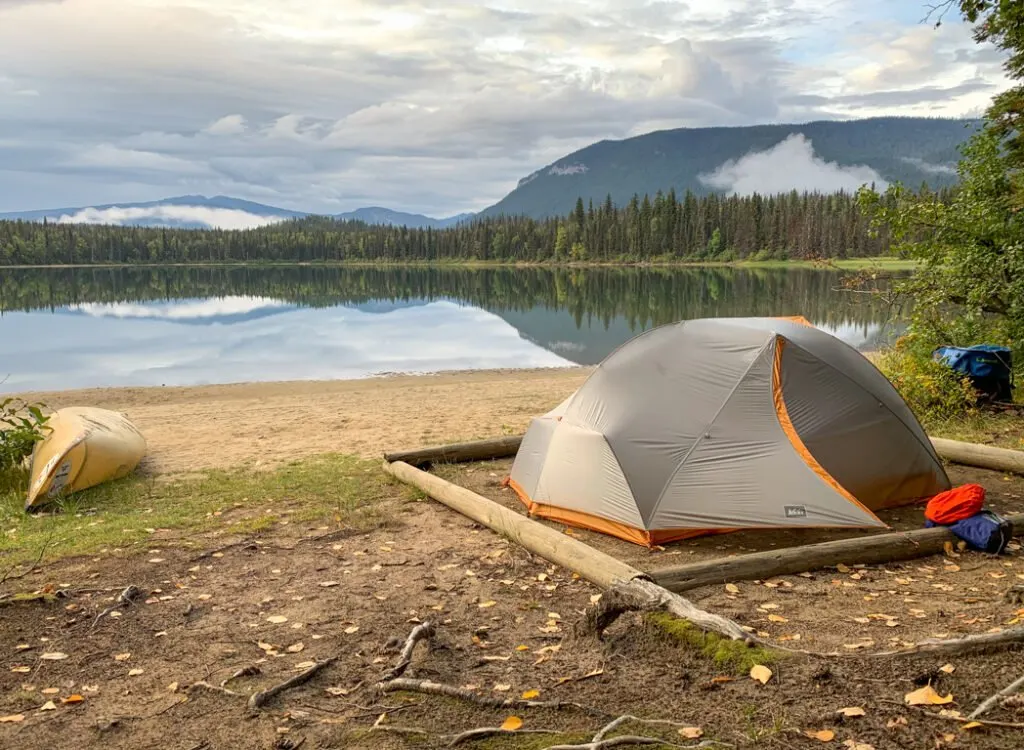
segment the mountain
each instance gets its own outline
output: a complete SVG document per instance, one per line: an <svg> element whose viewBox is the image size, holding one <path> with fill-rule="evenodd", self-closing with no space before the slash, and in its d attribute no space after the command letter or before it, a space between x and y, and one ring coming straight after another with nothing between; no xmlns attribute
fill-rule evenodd
<svg viewBox="0 0 1024 750"><path fill-rule="evenodd" d="M566 156L521 179L513 191L478 216L523 214L537 218L570 213L579 197L599 205L610 194L617 205L625 205L635 193L641 196L672 188L701 194L730 191L721 183L744 176L735 174L745 166L758 166L743 157L764 152L777 156L774 165L767 159L761 161L762 179L773 186L757 192L779 192L778 184L790 179L784 190L814 189L807 170L816 170L818 178L835 181L836 165L850 170L846 182L855 184L868 166L887 182L899 181L914 188L926 181L932 188L952 184L956 179L955 165L959 157L958 146L968 138L976 121L930 118L889 118L848 121L825 121L797 124L663 130L618 141L601 141ZM806 153L790 150L780 151L780 145L797 134L810 143ZM758 176L748 174L747 187ZM836 163L831 169L820 161ZM818 159L812 163L810 148Z"/></svg>
<svg viewBox="0 0 1024 750"><path fill-rule="evenodd" d="M422 229L427 228L440 229L455 225L473 217L473 213L465 213L447 218L437 219L418 214L412 214L381 207L367 207L348 212L334 215L334 218L345 220L357 220L372 224L391 225Z"/></svg>
<svg viewBox="0 0 1024 750"><path fill-rule="evenodd" d="M0 220L65 221L187 228L246 228L281 220L306 217L311 213L276 207L227 196L184 195L146 202L135 202L0 213ZM378 207L370 207L335 215L336 219L364 221L369 224L403 225L412 228L443 228L471 218L474 214L461 214L448 218L440 219Z"/></svg>

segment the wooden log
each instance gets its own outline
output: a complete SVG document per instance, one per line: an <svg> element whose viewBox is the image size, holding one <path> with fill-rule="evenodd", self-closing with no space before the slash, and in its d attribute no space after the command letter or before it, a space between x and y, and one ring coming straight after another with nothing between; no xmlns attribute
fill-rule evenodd
<svg viewBox="0 0 1024 750"><path fill-rule="evenodd" d="M514 456L518 450L522 440L521 435L470 442L435 446L416 450L395 452L385 454L385 460L390 463L402 462L415 467L420 467L434 463L450 463L489 460Z"/></svg>
<svg viewBox="0 0 1024 750"><path fill-rule="evenodd" d="M677 593L704 586L740 580L765 579L778 575L793 574L840 564L878 564L922 557L943 552L945 542L957 543L958 539L944 526L910 531L863 536L729 557L655 570L648 574L662 587ZM1015 534L1024 534L1024 513L1007 517L1014 524Z"/></svg>
<svg viewBox="0 0 1024 750"><path fill-rule="evenodd" d="M652 583L645 573L570 536L566 535L465 488L401 462L385 463L385 470L397 478L420 489L436 500L477 522L508 538L530 551L557 565L575 572L603 589L625 589L648 608L660 608L688 620L701 629L751 643L760 641L731 620L700 609L691 602Z"/></svg>
<svg viewBox="0 0 1024 750"><path fill-rule="evenodd" d="M387 453L384 458L389 462L402 461L418 468L431 463L479 461L511 457L518 451L523 435L517 435L462 443L434 446L416 450ZM1000 471L1024 474L1024 452L934 437L929 438L940 456L952 462Z"/></svg>
<svg viewBox="0 0 1024 750"><path fill-rule="evenodd" d="M934 437L930 439L938 454L951 462L1005 472L1024 474L1024 452L984 445L963 442Z"/></svg>

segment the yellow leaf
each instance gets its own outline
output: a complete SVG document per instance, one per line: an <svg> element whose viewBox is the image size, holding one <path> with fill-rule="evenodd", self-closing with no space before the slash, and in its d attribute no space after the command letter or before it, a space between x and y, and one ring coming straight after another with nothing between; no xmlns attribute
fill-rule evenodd
<svg viewBox="0 0 1024 750"><path fill-rule="evenodd" d="M788 618L784 617L780 615L773 614L769 614L767 619L772 622L783 623L788 622Z"/></svg>
<svg viewBox="0 0 1024 750"><path fill-rule="evenodd" d="M508 692L511 688L511 684L503 684L499 683L494 685L493 690L499 692Z"/></svg>
<svg viewBox="0 0 1024 750"><path fill-rule="evenodd" d="M171 692L177 692L179 687L179 683L176 681L174 681L167 686L167 690Z"/></svg>
<svg viewBox="0 0 1024 750"><path fill-rule="evenodd" d="M596 604L601 599L602 595L600 594L595 594L590 596L590 601L592 604Z"/></svg>
<svg viewBox="0 0 1024 750"><path fill-rule="evenodd" d="M973 729L984 726L981 722L975 721L971 721L973 722L968 722L962 725L961 728L963 730L968 730Z"/></svg>
<svg viewBox="0 0 1024 750"><path fill-rule="evenodd" d="M837 571L841 573L849 573L851 569L844 564L841 563L836 566Z"/></svg>
<svg viewBox="0 0 1024 750"><path fill-rule="evenodd" d="M860 707L844 707L836 712L846 717L856 717L865 716L866 713L864 709Z"/></svg>
<svg viewBox="0 0 1024 750"><path fill-rule="evenodd" d="M519 645L516 647L516 651L522 652L523 651L527 651L529 650L529 646L525 645Z"/></svg>
<svg viewBox="0 0 1024 750"><path fill-rule="evenodd" d="M725 585L726 591L733 594L739 594L739 588L735 584L729 583Z"/></svg>
<svg viewBox="0 0 1024 750"><path fill-rule="evenodd" d="M355 625L353 625L346 628L345 628L344 632L347 634L352 634L356 633L359 629L359 626Z"/></svg>
<svg viewBox="0 0 1024 750"><path fill-rule="evenodd" d="M116 661L125 661L129 659L132 653L121 653L114 656Z"/></svg>
<svg viewBox="0 0 1024 750"><path fill-rule="evenodd" d="M522 698L525 700L532 700L537 698L540 694L539 690L535 689L531 689L533 690L528 690L522 693Z"/></svg>
<svg viewBox="0 0 1024 750"><path fill-rule="evenodd" d="M500 726L503 731L515 731L519 729L523 726L523 722L521 718L513 715L506 718Z"/></svg>
<svg viewBox="0 0 1024 750"><path fill-rule="evenodd" d="M286 648L287 653L296 653L300 652L304 649L304 645L301 641L291 645Z"/></svg>
<svg viewBox="0 0 1024 750"><path fill-rule="evenodd" d="M952 674L955 670L955 666L948 663L939 668L939 671L943 672L947 674Z"/></svg>
<svg viewBox="0 0 1024 750"><path fill-rule="evenodd" d="M84 697L78 694L74 694L62 699L62 704L74 704L84 702Z"/></svg>
<svg viewBox="0 0 1024 750"><path fill-rule="evenodd" d="M136 676L140 675L144 673L144 670L141 668L137 668L129 670L128 676Z"/></svg>
<svg viewBox="0 0 1024 750"><path fill-rule="evenodd" d="M25 717L24 714L13 714L15 715L0 716L0 723L15 723L24 721Z"/></svg>
<svg viewBox="0 0 1024 750"><path fill-rule="evenodd" d="M41 711L51 711L56 710L56 706L52 700L43 704L38 710Z"/></svg>
<svg viewBox="0 0 1024 750"><path fill-rule="evenodd" d="M16 666L11 668L11 671L15 673L27 673L31 672L31 667L27 666Z"/></svg>
<svg viewBox="0 0 1024 750"><path fill-rule="evenodd" d="M826 729L817 731L807 730L803 733L809 738L818 740L822 742L831 742L835 737L835 733L831 730Z"/></svg>
<svg viewBox="0 0 1024 750"><path fill-rule="evenodd" d="M267 621L273 624L279 624L287 622L288 618L286 616L278 615L272 615L267 618Z"/></svg>
<svg viewBox="0 0 1024 750"><path fill-rule="evenodd" d="M63 660L68 658L67 654L60 652L50 652L41 654L39 658L42 660Z"/></svg>
<svg viewBox="0 0 1024 750"><path fill-rule="evenodd" d="M683 727L678 730L678 734L683 737L689 739L696 739L704 735L702 728L698 727Z"/></svg>
<svg viewBox="0 0 1024 750"><path fill-rule="evenodd" d="M953 697L951 693L941 697L930 685L926 685L918 690L905 694L905 700L907 704L912 706L933 705L943 705L953 702Z"/></svg>
<svg viewBox="0 0 1024 750"><path fill-rule="evenodd" d="M773 674L771 670L765 666L761 665L754 665L750 671L750 677L753 679L758 681L762 684L766 684L771 678Z"/></svg>
<svg viewBox="0 0 1024 750"><path fill-rule="evenodd" d="M478 604L478 608L489 608L494 606L498 603L493 600L487 600L489 601L482 602Z"/></svg>

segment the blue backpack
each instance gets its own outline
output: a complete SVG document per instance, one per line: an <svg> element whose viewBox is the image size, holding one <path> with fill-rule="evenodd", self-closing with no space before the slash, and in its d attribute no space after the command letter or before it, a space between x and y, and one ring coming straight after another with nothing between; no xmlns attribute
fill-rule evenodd
<svg viewBox="0 0 1024 750"><path fill-rule="evenodd" d="M984 510L974 515L946 526L952 533L964 541L973 549L991 554L999 554L1003 552L1015 533L1011 522L995 513ZM928 519L925 526L932 527L938 525Z"/></svg>
<svg viewBox="0 0 1024 750"><path fill-rule="evenodd" d="M948 346L936 348L932 356L958 373L970 379L972 386L984 396L996 401L1009 402L1013 397L1013 367L1011 350L1005 346L987 345L977 345L965 348Z"/></svg>

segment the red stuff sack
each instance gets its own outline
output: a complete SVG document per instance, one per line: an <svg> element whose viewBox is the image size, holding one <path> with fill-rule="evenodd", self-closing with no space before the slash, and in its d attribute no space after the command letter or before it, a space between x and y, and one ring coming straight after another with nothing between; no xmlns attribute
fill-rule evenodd
<svg viewBox="0 0 1024 750"><path fill-rule="evenodd" d="M949 525L973 516L981 511L985 500L985 489L977 484L966 484L938 494L932 497L928 502L925 509L926 518L936 524L943 525Z"/></svg>

